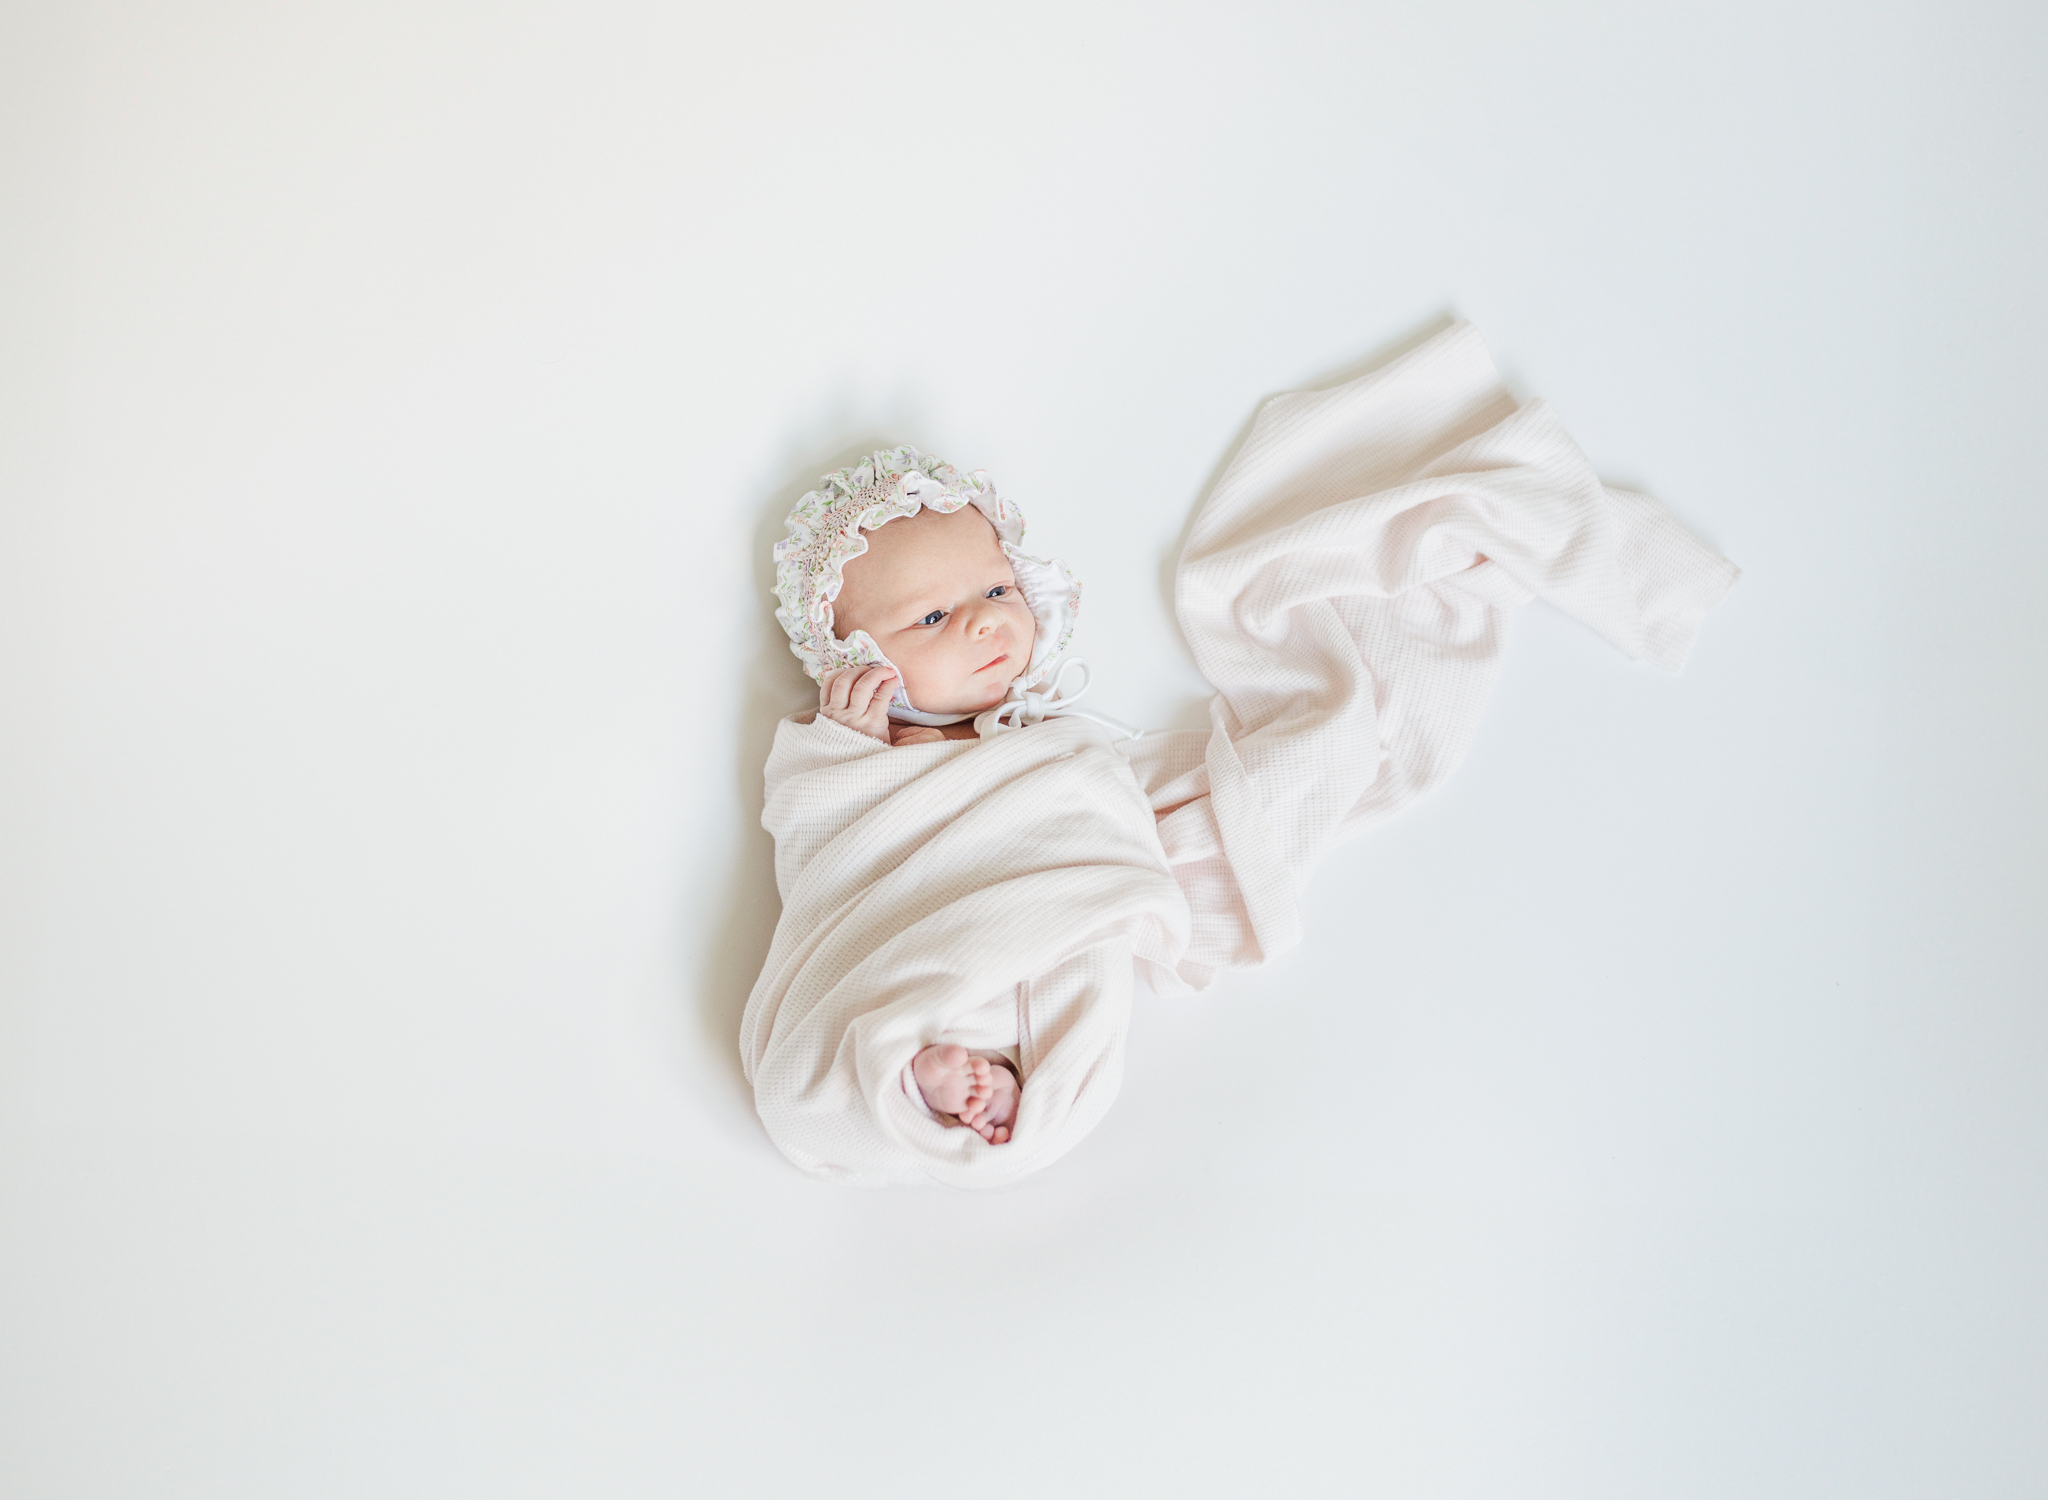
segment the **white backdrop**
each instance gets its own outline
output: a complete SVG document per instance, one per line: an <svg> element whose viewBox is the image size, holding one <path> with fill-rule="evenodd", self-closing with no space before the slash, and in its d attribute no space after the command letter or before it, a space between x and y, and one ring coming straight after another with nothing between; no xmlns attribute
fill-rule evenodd
<svg viewBox="0 0 2048 1500"><path fill-rule="evenodd" d="M28 1497L1310 1494L1385 1497L2033 1496L2048 1490L2048 748L2042 349L2048 337L2048 11L2010 3L1039 5L18 3L0 28L0 1493ZM1266 394L1354 371L1454 313L1477 321L1519 391L1548 396L1607 476L1654 492L1748 571L1678 680L1630 664L1558 617L1525 611L1479 749L1445 795L1327 863L1301 950L1200 1000L1141 1006L1123 1102L1080 1152L1010 1194L854 1193L804 1180L766 1144L738 1073L735 1025L776 914L757 802L771 721L806 694L769 614L767 549L793 496L865 446L905 440L993 474L1088 587L1081 638L1105 710L1158 725L1193 722L1202 691L1170 620L1165 570L1191 509Z"/></svg>

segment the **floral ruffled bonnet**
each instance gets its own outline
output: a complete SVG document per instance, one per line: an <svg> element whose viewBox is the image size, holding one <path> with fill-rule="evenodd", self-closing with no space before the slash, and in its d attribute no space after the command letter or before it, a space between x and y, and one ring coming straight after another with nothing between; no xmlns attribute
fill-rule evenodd
<svg viewBox="0 0 2048 1500"><path fill-rule="evenodd" d="M1072 638L1081 587L1061 562L1033 557L1019 549L1026 522L1014 504L1000 498L984 470L964 474L946 462L907 446L877 452L858 464L822 477L820 488L803 495L787 517L787 537L775 545L777 619L790 638L792 650L815 681L842 667L890 663L867 632L858 630L842 641L834 634L834 602L842 589L844 565L867 550L866 532L925 508L947 514L971 504L991 522L1038 628L1027 668L1011 683L1006 703L1028 698ZM976 716L926 714L911 704L899 678L889 707L892 719L936 726Z"/></svg>

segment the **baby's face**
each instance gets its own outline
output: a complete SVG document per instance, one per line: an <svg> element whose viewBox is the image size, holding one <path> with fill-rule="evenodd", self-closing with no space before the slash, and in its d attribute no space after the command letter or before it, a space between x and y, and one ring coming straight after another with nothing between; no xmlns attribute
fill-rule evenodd
<svg viewBox="0 0 2048 1500"><path fill-rule="evenodd" d="M899 671L912 704L922 712L974 713L1002 702L1011 681L1028 665L1037 628L990 522L970 505L947 515L928 510L888 522L868 534L868 550L845 565L841 591L834 605L834 628L841 640L864 629Z"/></svg>

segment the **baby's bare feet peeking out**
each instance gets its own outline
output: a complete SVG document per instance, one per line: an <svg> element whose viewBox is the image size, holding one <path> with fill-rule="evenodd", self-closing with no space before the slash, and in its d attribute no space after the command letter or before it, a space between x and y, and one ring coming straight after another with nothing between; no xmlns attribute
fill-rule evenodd
<svg viewBox="0 0 2048 1500"><path fill-rule="evenodd" d="M1015 1075L1009 1067L997 1062L989 1068L990 1090L985 1100L970 1100L959 1113L961 1123L975 1130L990 1144L1002 1144L1009 1140L1021 1089Z"/></svg>
<svg viewBox="0 0 2048 1500"><path fill-rule="evenodd" d="M986 1101L990 1091L989 1065L985 1060L971 1057L965 1048L956 1044L928 1046L918 1053L912 1063L913 1076L928 1107L936 1113L958 1115L975 1099Z"/></svg>
<svg viewBox="0 0 2048 1500"><path fill-rule="evenodd" d="M1009 1068L970 1055L964 1047L952 1043L923 1048L913 1059L912 1072L923 1100L936 1114L956 1116L958 1123L973 1129L993 1145L1008 1141L1018 1094L1017 1080Z"/></svg>

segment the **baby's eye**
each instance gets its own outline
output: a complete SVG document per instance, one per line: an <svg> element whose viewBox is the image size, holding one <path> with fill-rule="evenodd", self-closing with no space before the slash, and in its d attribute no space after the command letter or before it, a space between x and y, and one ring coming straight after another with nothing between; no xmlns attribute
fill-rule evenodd
<svg viewBox="0 0 2048 1500"><path fill-rule="evenodd" d="M945 614L944 610L935 609L917 623L926 626L936 625L942 621Z"/></svg>
<svg viewBox="0 0 2048 1500"><path fill-rule="evenodd" d="M998 585L988 591L985 597L992 598L999 598L1004 596L1008 593L1010 586L1006 585Z"/></svg>

